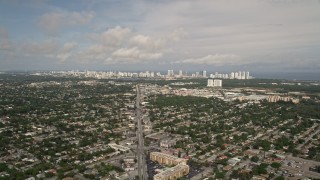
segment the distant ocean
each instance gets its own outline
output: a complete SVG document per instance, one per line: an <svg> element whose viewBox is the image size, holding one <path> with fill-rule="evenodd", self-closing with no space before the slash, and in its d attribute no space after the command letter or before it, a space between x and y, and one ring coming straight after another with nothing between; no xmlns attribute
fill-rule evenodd
<svg viewBox="0 0 320 180"><path fill-rule="evenodd" d="M262 79L279 79L296 80L315 80L320 81L320 72L253 72L249 74L255 77L255 78Z"/></svg>

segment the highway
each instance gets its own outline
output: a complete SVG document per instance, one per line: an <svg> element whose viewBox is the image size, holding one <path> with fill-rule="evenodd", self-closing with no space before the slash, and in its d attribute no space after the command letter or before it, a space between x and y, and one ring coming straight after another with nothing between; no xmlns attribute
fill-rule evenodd
<svg viewBox="0 0 320 180"><path fill-rule="evenodd" d="M137 134L138 142L137 149L138 167L138 172L139 180L147 179L146 166L145 162L144 147L143 131L142 124L141 119L142 121L142 116L140 104L141 100L140 99L140 89L138 84L136 87L137 94L136 101L136 111L137 129Z"/></svg>

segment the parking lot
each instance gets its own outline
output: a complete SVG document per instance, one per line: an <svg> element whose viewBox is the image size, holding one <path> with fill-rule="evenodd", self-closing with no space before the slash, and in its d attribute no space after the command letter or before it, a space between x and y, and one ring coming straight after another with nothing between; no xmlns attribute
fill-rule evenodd
<svg viewBox="0 0 320 180"><path fill-rule="evenodd" d="M195 167L191 167L193 166L189 165L190 169L189 174L186 175L186 178L189 179L190 179L195 176L202 172L202 169Z"/></svg>
<svg viewBox="0 0 320 180"><path fill-rule="evenodd" d="M156 171L156 169L162 169L165 167L161 165L156 162L151 161L149 157L149 155L146 159L147 169L148 176L149 178L147 179L152 180L154 175L157 174Z"/></svg>
<svg viewBox="0 0 320 180"><path fill-rule="evenodd" d="M297 157L287 156L286 160L283 161L281 169L283 174L282 175L284 176L302 178L313 178L318 179L320 178L320 174L316 172L312 171L310 171L310 167L314 167L320 164L319 162L310 160L302 159Z"/></svg>

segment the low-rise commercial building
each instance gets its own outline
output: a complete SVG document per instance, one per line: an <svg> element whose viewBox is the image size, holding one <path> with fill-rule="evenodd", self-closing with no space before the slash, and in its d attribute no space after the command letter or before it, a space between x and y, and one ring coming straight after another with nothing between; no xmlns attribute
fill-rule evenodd
<svg viewBox="0 0 320 180"><path fill-rule="evenodd" d="M176 145L176 140L174 139L164 139L166 140L161 140L160 143L160 147L167 148L168 148L172 147Z"/></svg>
<svg viewBox="0 0 320 180"><path fill-rule="evenodd" d="M109 146L110 147L116 150L125 152L130 150L130 148L124 146L118 145L114 143L110 143L108 144Z"/></svg>

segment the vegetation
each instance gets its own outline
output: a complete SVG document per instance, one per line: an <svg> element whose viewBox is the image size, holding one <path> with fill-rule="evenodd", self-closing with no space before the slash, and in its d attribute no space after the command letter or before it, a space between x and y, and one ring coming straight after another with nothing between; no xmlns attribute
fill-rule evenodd
<svg viewBox="0 0 320 180"><path fill-rule="evenodd" d="M272 168L279 169L281 167L281 163L273 162L271 165Z"/></svg>
<svg viewBox="0 0 320 180"><path fill-rule="evenodd" d="M29 177L34 177L39 174L49 177L56 176L60 179L69 175L72 177L74 168L83 173L87 168L80 164L89 163L100 158L107 158L108 154L115 151L107 146L111 139L116 140L121 140L121 135L114 131L128 118L123 115L127 107L125 103L131 103L134 97L129 93L133 93L133 86L125 83L116 83L100 80L96 80L88 78L74 78L26 75L8 75L0 74L0 81L0 153L1 157L10 157L10 161L6 163L0 163L0 173L8 174L11 179L25 179ZM112 170L120 170L115 167L111 167ZM48 171L52 169L57 174ZM109 164L105 167L110 169Z"/></svg>

